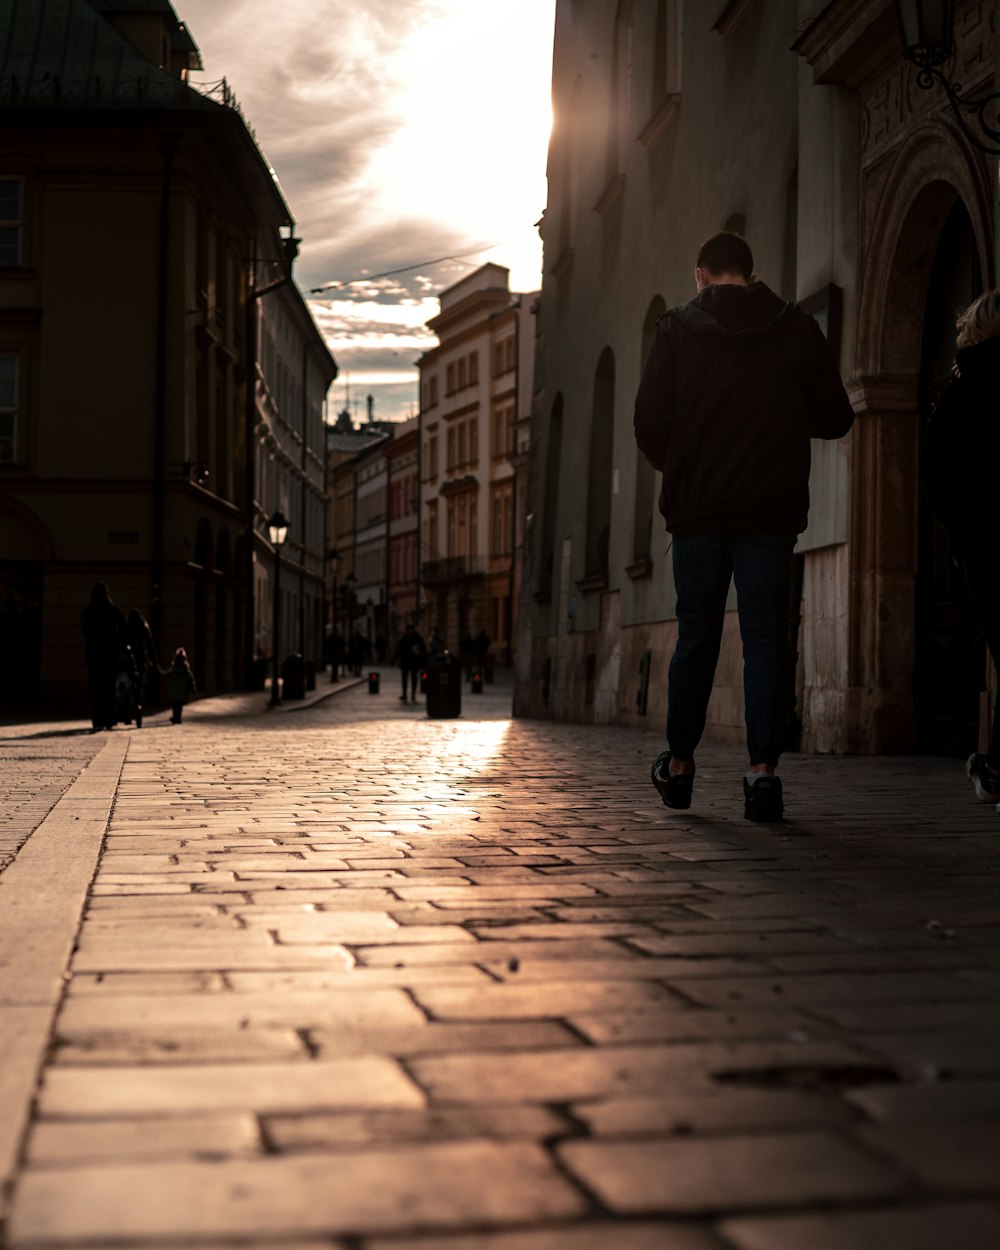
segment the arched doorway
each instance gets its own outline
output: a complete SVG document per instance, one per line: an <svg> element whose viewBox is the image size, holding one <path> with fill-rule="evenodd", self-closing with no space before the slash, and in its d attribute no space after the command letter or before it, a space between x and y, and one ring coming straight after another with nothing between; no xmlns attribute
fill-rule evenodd
<svg viewBox="0 0 1000 1250"><path fill-rule="evenodd" d="M921 125L898 149L892 169L863 192L871 225L866 231L858 321L857 364L852 396L857 414L851 445L849 668L847 699L847 749L865 753L948 749L949 724L958 727L964 712L945 709L944 688L953 678L930 677L949 663L934 651L948 636L947 649L962 645L944 609L934 626L934 578L929 571L944 553L934 539L919 483L921 427L929 409L932 378L946 372L954 352L954 302L966 303L975 261L987 286L992 278L992 216L988 183L978 160L942 122ZM958 698L958 708L967 705L968 690Z"/></svg>
<svg viewBox="0 0 1000 1250"><path fill-rule="evenodd" d="M920 497L917 533L915 702L918 750L962 757L977 748L980 693L984 686L985 645L960 569L956 566L949 535ZM934 406L948 381L955 354L955 316L982 291L982 276L972 223L964 203L957 196L942 229L933 258L924 314L918 413L922 436Z"/></svg>

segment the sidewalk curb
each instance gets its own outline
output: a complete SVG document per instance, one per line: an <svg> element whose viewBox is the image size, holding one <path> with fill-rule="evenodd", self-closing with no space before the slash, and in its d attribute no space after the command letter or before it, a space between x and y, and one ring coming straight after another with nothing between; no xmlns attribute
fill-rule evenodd
<svg viewBox="0 0 1000 1250"><path fill-rule="evenodd" d="M0 1219L4 1212L37 1085L48 1049L52 1027L65 987L65 978L105 836L130 740L119 734L109 739L33 832L0 878L0 1053L4 1054L0 1075Z"/></svg>

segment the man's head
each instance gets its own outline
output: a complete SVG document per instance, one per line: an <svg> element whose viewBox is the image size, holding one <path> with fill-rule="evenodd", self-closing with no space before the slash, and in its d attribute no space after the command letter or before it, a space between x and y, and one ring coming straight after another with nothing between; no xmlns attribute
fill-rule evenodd
<svg viewBox="0 0 1000 1250"><path fill-rule="evenodd" d="M700 249L696 260L695 279L699 291L710 285L746 285L754 280L752 251L742 236L730 231L719 231L705 240Z"/></svg>

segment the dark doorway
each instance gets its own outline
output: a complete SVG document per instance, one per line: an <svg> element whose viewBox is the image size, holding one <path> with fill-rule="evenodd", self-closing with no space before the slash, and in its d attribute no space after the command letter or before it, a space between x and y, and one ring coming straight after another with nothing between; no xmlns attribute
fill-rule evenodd
<svg viewBox="0 0 1000 1250"><path fill-rule="evenodd" d="M40 694L43 568L39 561L11 561L0 564L0 653L5 657L4 678L0 686L0 706L8 710L16 710L37 705Z"/></svg>
<svg viewBox="0 0 1000 1250"><path fill-rule="evenodd" d="M956 564L948 533L931 513L921 493L919 505L917 543L915 696L919 750L930 753L961 757L977 749L980 693L985 687L986 651L960 568ZM982 290L981 272L972 224L964 204L957 199L943 227L932 265L924 319L920 383L921 442L933 407L948 381L955 354L956 317Z"/></svg>

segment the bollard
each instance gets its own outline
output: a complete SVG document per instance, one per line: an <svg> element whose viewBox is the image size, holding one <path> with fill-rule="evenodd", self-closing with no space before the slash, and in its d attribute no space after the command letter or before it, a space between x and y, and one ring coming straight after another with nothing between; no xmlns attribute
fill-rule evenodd
<svg viewBox="0 0 1000 1250"><path fill-rule="evenodd" d="M426 669L421 671L420 675L419 692L422 694L427 694L428 674Z"/></svg>
<svg viewBox="0 0 1000 1250"><path fill-rule="evenodd" d="M471 693L480 694L483 692L483 680L482 675L479 671L474 671L471 677L471 686L470 684Z"/></svg>
<svg viewBox="0 0 1000 1250"><path fill-rule="evenodd" d="M368 691L370 695L375 695L379 694L380 688L380 673L376 671L370 671L368 675Z"/></svg>

